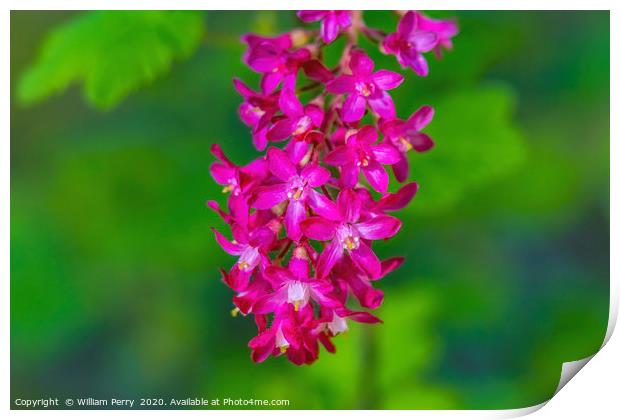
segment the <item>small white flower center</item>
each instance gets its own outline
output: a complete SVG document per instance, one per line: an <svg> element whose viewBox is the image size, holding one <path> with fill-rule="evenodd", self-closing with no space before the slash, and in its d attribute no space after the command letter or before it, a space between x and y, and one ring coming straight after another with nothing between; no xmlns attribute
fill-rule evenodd
<svg viewBox="0 0 620 420"><path fill-rule="evenodd" d="M289 283L287 291L287 301L293 304L296 312L299 308L305 306L308 300L309 296L309 291L307 285L301 282L297 281L293 281Z"/></svg>
<svg viewBox="0 0 620 420"><path fill-rule="evenodd" d="M348 327L346 319L342 318L335 314L333 316L333 320L327 324L328 328L334 336L335 335L348 331Z"/></svg>
<svg viewBox="0 0 620 420"><path fill-rule="evenodd" d="M336 235L338 240L345 250L351 251L358 248L360 243L360 237L359 233L355 227L350 224L342 224L337 230Z"/></svg>

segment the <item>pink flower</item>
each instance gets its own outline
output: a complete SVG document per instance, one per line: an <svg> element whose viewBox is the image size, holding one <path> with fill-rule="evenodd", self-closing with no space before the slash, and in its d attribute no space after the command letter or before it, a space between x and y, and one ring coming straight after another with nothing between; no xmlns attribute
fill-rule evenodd
<svg viewBox="0 0 620 420"><path fill-rule="evenodd" d="M375 144L378 138L377 132L373 126L365 126L347 137L343 146L339 146L325 157L325 162L341 168L342 184L345 188L353 188L357 183L360 171L364 174L370 185L378 192L386 192L389 180L389 176L382 164L390 165L399 162L402 158L398 150L386 142Z"/></svg>
<svg viewBox="0 0 620 420"><path fill-rule="evenodd" d="M302 138L313 129L319 127L323 121L324 113L317 105L310 104L304 107L294 93L292 89L284 87L281 92L278 102L279 106L285 116L277 120L272 127L267 133L267 138L272 141L281 141L286 139L291 136Z"/></svg>
<svg viewBox="0 0 620 420"><path fill-rule="evenodd" d="M395 117L394 105L391 97L386 91L397 87L403 82L403 76L397 73L386 70L380 70L373 73L374 63L363 51L355 49L351 52L349 62L351 73L339 76L327 84L326 88L329 92L337 94L348 94L342 106L342 118L344 122L358 122L363 116L367 103L373 111L383 118L390 119Z"/></svg>
<svg viewBox="0 0 620 420"><path fill-rule="evenodd" d="M401 153L402 159L393 165L394 173L397 180L402 183L408 176L408 162L406 156L408 151L412 149L418 152L425 152L433 147L434 143L429 135L419 132L429 124L433 117L434 113L434 109L429 106L422 106L410 116L408 120L404 121L399 119L395 119L387 121L382 121L379 126L386 139L390 141Z"/></svg>
<svg viewBox="0 0 620 420"><path fill-rule="evenodd" d="M288 202L284 223L288 237L296 241L300 239L301 235L300 224L307 216L306 204L310 205L315 211L321 212L327 199L313 189L325 184L331 175L325 168L310 164L299 171L284 152L276 148L270 148L268 152L269 169L277 180L274 184L260 187L256 189L250 202L253 208L262 209L269 209L283 202Z"/></svg>
<svg viewBox="0 0 620 420"><path fill-rule="evenodd" d="M301 228L305 236L311 239L328 242L317 263L316 269L318 278L323 278L343 256L346 250L354 262L372 278L378 278L381 273L381 263L366 241L390 238L396 234L400 228L401 224L399 220L391 216L380 216L368 221L360 222L361 202L357 194L350 190L343 190L338 196L336 205L332 207L321 216L313 216L302 222Z"/></svg>
<svg viewBox="0 0 620 420"><path fill-rule="evenodd" d="M253 91L239 79L236 78L232 80L236 90L244 97L244 102L240 105L238 110L240 118L247 126L252 127L253 141L256 148L260 151L264 150L267 144L267 137L268 125L271 119L278 110L278 95L272 94L263 94Z"/></svg>
<svg viewBox="0 0 620 420"><path fill-rule="evenodd" d="M297 12L298 17L305 22L312 22L321 21L321 37L326 44L329 44L336 39L340 31L347 28L351 25L351 12L346 10L324 10L322 11L305 10Z"/></svg>
<svg viewBox="0 0 620 420"><path fill-rule="evenodd" d="M437 43L434 49L434 51L437 57L441 57L441 48L452 50L452 38L458 34L458 27L454 21L450 20L437 20L427 17L420 13L418 15L418 26L420 30L434 33L437 38Z"/></svg>
<svg viewBox="0 0 620 420"><path fill-rule="evenodd" d="M264 74L261 83L261 89L263 93L268 94L274 91L281 82L288 86L294 86L296 77L298 70L303 63L311 58L310 50L303 48L291 51L292 43L290 35L286 34L271 38L266 38L253 35L246 35L242 38L248 45L248 50L245 56L245 61L252 70Z"/></svg>
<svg viewBox="0 0 620 420"><path fill-rule="evenodd" d="M269 266L265 272L273 287L274 293L265 296L254 305L253 313L273 313L282 305L293 305L295 312L304 307L312 300L322 307L335 308L342 306L338 300L330 295L333 289L331 283L323 279L311 279L307 254L303 246L295 249L294 256L290 260L288 269L276 266Z"/></svg>
<svg viewBox="0 0 620 420"><path fill-rule="evenodd" d="M229 196L225 207L211 199L206 204L231 228L232 240L213 228L216 241L225 252L237 258L230 270L220 269L222 281L234 291L232 315L242 314L254 319L258 334L249 341L253 362L259 363L271 356L283 356L296 365L311 364L318 359L321 346L332 353L336 350L333 339L357 323L375 324L383 322L370 312L350 309L347 305L352 299L368 310L378 309L388 297L376 287L376 282L401 265L404 258L394 257L381 261L373 249L373 242L392 238L401 228L401 220L387 214L405 208L417 193L419 184L411 182L392 193L388 192L389 178L385 165L392 165L397 181L402 182L408 177L407 152L411 149L422 152L434 146L431 138L420 131L433 119L433 108L424 105L405 120L398 119L392 98L387 92L403 83L403 75L385 70L374 71L374 62L356 44L359 36L382 42L383 52L395 54L402 65L424 75L429 71L423 52L450 47L457 29L453 22L428 19L417 12L406 12L396 32L386 37L381 30L366 26L360 13L354 25L350 11L299 11L298 16L305 22L321 21L321 32L299 29L271 38L248 34L242 38L248 47L243 60L253 70L261 74L260 91L255 91L237 78L232 82L244 100L239 107L239 117L250 128L254 145L260 151L266 150L268 142L288 141L282 148L270 147L264 155L245 165L237 165L227 158L218 144L210 147L217 160L210 167L211 175ZM323 48L345 31L347 35L339 64L331 70L325 65ZM368 105L374 122L360 127ZM301 68L308 80L300 87L297 75ZM369 185L359 182L360 171Z"/></svg>
<svg viewBox="0 0 620 420"><path fill-rule="evenodd" d="M438 37L436 33L421 28L419 24L420 18L420 14L414 11L409 11L404 15L399 24L396 32L388 35L384 40L382 46L383 50L389 54L395 54L400 64L404 67L409 67L415 71L420 76L428 76L428 64L422 53L433 50L436 46L438 41Z"/></svg>
<svg viewBox="0 0 620 420"><path fill-rule="evenodd" d="M225 252L239 257L236 263L230 273L230 282L229 286L236 291L243 291L248 286L250 275L259 264L267 265L268 261L266 255L268 248L273 242L275 238L274 232L270 228L266 227L259 228L249 232L243 226L237 225L233 225L232 230L234 241L230 241L214 228L212 229L215 235L216 240Z"/></svg>

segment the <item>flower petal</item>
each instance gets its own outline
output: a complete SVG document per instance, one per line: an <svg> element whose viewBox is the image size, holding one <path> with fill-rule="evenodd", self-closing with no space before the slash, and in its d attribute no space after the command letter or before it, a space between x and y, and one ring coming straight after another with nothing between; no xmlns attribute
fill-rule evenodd
<svg viewBox="0 0 620 420"><path fill-rule="evenodd" d="M329 44L335 40L339 32L339 28L337 18L333 12L328 14L323 20L321 27L321 36L323 40L326 44Z"/></svg>
<svg viewBox="0 0 620 420"><path fill-rule="evenodd" d="M434 114L434 108L428 105L424 105L419 108L411 115L407 121L407 125L417 131L421 130L430 123L433 118Z"/></svg>
<svg viewBox="0 0 620 420"><path fill-rule="evenodd" d="M406 39L411 35L418 25L418 13L414 11L408 11L402 18L399 23L397 29L397 33L402 37Z"/></svg>
<svg viewBox="0 0 620 420"><path fill-rule="evenodd" d="M329 243L321 254L317 263L316 274L318 278L324 278L329 272L340 258L342 257L344 249L339 242L334 240Z"/></svg>
<svg viewBox="0 0 620 420"><path fill-rule="evenodd" d="M424 133L417 133L410 137L409 140L412 148L418 152L424 152L434 147L434 142L431 137Z"/></svg>
<svg viewBox="0 0 620 420"><path fill-rule="evenodd" d="M333 79L334 77L331 71L324 66L319 60L314 59L308 61L303 64L303 69L306 75L311 79L322 83L326 83Z"/></svg>
<svg viewBox="0 0 620 420"><path fill-rule="evenodd" d="M350 223L356 223L360 216L361 206L361 201L358 196L354 191L349 189L346 189L341 191L337 198L337 204L342 221Z"/></svg>
<svg viewBox="0 0 620 420"><path fill-rule="evenodd" d="M246 246L229 241L227 238L214 228L211 229L215 235L216 240L225 252L231 255L239 255L242 253Z"/></svg>
<svg viewBox="0 0 620 420"><path fill-rule="evenodd" d="M287 184L283 183L279 183L274 185L259 187L256 189L250 200L250 206L260 210L266 210L288 199L287 194Z"/></svg>
<svg viewBox="0 0 620 420"><path fill-rule="evenodd" d="M338 221L340 216L337 208L334 202L330 200L324 195L314 190L311 190L308 196L308 203L311 208L316 214L325 218L332 221Z"/></svg>
<svg viewBox="0 0 620 420"><path fill-rule="evenodd" d="M381 262L371 248L362 241L361 241L358 247L350 251L351 258L355 262L366 272L371 279L379 278L381 274Z"/></svg>
<svg viewBox="0 0 620 420"><path fill-rule="evenodd" d="M305 204L301 201L295 200L290 200L286 212L284 220L286 231L287 236L297 242L301 237L302 233L300 223L305 220L307 215L306 208Z"/></svg>
<svg viewBox="0 0 620 420"><path fill-rule="evenodd" d="M386 142L383 142L377 145L371 147L371 149L376 161L383 164L394 164L401 160L402 156L400 152L395 148Z"/></svg>
<svg viewBox="0 0 620 420"><path fill-rule="evenodd" d="M342 118L344 122L356 122L360 120L363 116L365 111L366 104L366 100L363 96L355 94L349 94L345 100L342 106Z"/></svg>
<svg viewBox="0 0 620 420"><path fill-rule="evenodd" d="M336 224L333 222L322 217L314 216L308 218L301 223L301 229L305 236L311 239L321 241L326 241L330 240L334 237L336 228Z"/></svg>
<svg viewBox="0 0 620 420"><path fill-rule="evenodd" d="M267 154L267 158L269 165L269 169L272 174L283 181L287 181L293 176L297 175L297 170L295 166L284 151L277 148L273 147L268 150Z"/></svg>
<svg viewBox="0 0 620 420"><path fill-rule="evenodd" d="M342 166L346 164L351 162L354 158L353 152L349 147L345 146L340 146L335 149L331 152L326 155L324 159L326 163L335 166Z"/></svg>
<svg viewBox="0 0 620 420"><path fill-rule="evenodd" d="M403 156L401 160L392 166L393 172L395 177L397 181L402 183L406 180L408 176L408 172L409 164L406 156Z"/></svg>
<svg viewBox="0 0 620 420"><path fill-rule="evenodd" d="M370 58L364 51L358 49L354 49L350 55L349 66L354 76L369 76L372 72L374 68L374 62Z"/></svg>
<svg viewBox="0 0 620 420"><path fill-rule="evenodd" d="M358 230L363 238L370 240L378 240L390 238L397 233L401 226L400 220L392 216L382 215L365 222L357 223L355 226Z"/></svg>
<svg viewBox="0 0 620 420"><path fill-rule="evenodd" d="M387 191L389 180L389 176L387 172L384 167L377 162L373 160L368 163L368 165L361 168L369 184L377 191L383 193Z"/></svg>
<svg viewBox="0 0 620 420"><path fill-rule="evenodd" d="M322 167L314 165L308 164L302 170L300 176L305 179L310 187L318 187L326 183L329 179L331 175L329 171Z"/></svg>
<svg viewBox="0 0 620 420"><path fill-rule="evenodd" d="M353 92L355 88L355 78L350 75L341 75L329 82L326 86L327 91L331 93L339 94L343 94Z"/></svg>
<svg viewBox="0 0 620 420"><path fill-rule="evenodd" d="M372 78L376 86L383 90L388 90L393 89L399 86L403 82L404 78L401 74L394 72L386 70L379 70L373 74Z"/></svg>
<svg viewBox="0 0 620 420"><path fill-rule="evenodd" d="M417 192L418 188L418 184L416 182L412 182L403 186L394 194L390 193L386 195L379 200L375 209L378 211L394 211L402 209L410 202Z"/></svg>
<svg viewBox="0 0 620 420"><path fill-rule="evenodd" d="M295 130L298 119L286 117L278 120L274 124L269 130L266 135L268 140L273 141L281 141L287 139Z"/></svg>
<svg viewBox="0 0 620 420"><path fill-rule="evenodd" d="M393 257L388 259L381 262L382 271L381 276L383 277L401 266L404 261L404 257Z"/></svg>
<svg viewBox="0 0 620 420"><path fill-rule="evenodd" d="M290 117L299 117L303 115L303 106L297 97L292 89L288 88L283 88L280 93L278 104L282 112L286 115Z"/></svg>
<svg viewBox="0 0 620 420"><path fill-rule="evenodd" d="M391 119L396 117L396 114L393 101L390 95L386 91L381 91L381 93L375 97L368 97L368 103L371 109L381 117L385 119Z"/></svg>
<svg viewBox="0 0 620 420"><path fill-rule="evenodd" d="M256 363L260 363L267 359L273 350L275 346L275 335L271 330L267 330L255 337L249 341L248 345L252 350L252 360Z"/></svg>

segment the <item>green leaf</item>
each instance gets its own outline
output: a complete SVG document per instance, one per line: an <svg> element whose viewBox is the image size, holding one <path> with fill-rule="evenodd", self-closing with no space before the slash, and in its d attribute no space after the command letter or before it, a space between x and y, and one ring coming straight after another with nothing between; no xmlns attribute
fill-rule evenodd
<svg viewBox="0 0 620 420"><path fill-rule="evenodd" d="M108 109L117 104L133 91L151 82L169 70L174 59L187 57L198 47L204 31L202 12L174 11L95 11L81 15L53 31L45 42L36 63L26 70L18 86L18 100L24 104L31 104L63 91L72 83L82 83L85 96L88 102L100 109Z"/></svg>
<svg viewBox="0 0 620 420"><path fill-rule="evenodd" d="M436 147L427 153L410 155L411 174L410 178L419 182L420 190L416 198L415 205L410 207L417 213L444 210L454 205L469 192L485 184L489 184L514 170L522 161L525 154L523 140L513 120L515 99L512 91L503 85L487 85L473 89L461 90L436 100L433 104L436 110L435 118L429 126L427 131L436 142Z"/></svg>

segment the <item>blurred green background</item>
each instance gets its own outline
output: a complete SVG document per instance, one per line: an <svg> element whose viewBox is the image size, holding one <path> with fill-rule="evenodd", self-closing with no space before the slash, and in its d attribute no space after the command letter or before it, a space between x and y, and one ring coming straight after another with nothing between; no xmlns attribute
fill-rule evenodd
<svg viewBox="0 0 620 420"><path fill-rule="evenodd" d="M378 245L379 256L406 255L406 264L379 284L385 292L381 326L354 325L349 333L336 338L337 354L322 353L315 365L298 367L281 358L253 365L246 342L256 333L252 319L230 317L231 293L220 281L217 269L234 261L215 244L208 227L226 228L204 205L205 199L225 199L209 175L210 145L217 141L237 163L256 157L248 132L235 113L240 100L230 81L236 75L256 86L259 77L242 66L240 35L249 30L271 35L299 25L293 12L11 12L11 398L65 397L284 398L295 409L405 408L480 409L516 408L537 404L553 395L563 362L591 355L601 345L607 325L609 293L609 12L432 12L431 16L455 16L461 27L454 50L439 61L430 57L430 78L420 78L408 71L405 83L393 93L402 118L426 102L436 107L436 117L428 129L438 145L428 154L411 156L412 178L421 184L420 193L399 215L406 222L396 239ZM392 12L366 12L366 22L390 31L397 22ZM381 56L374 46L364 44L380 67L397 70L394 58Z"/></svg>

